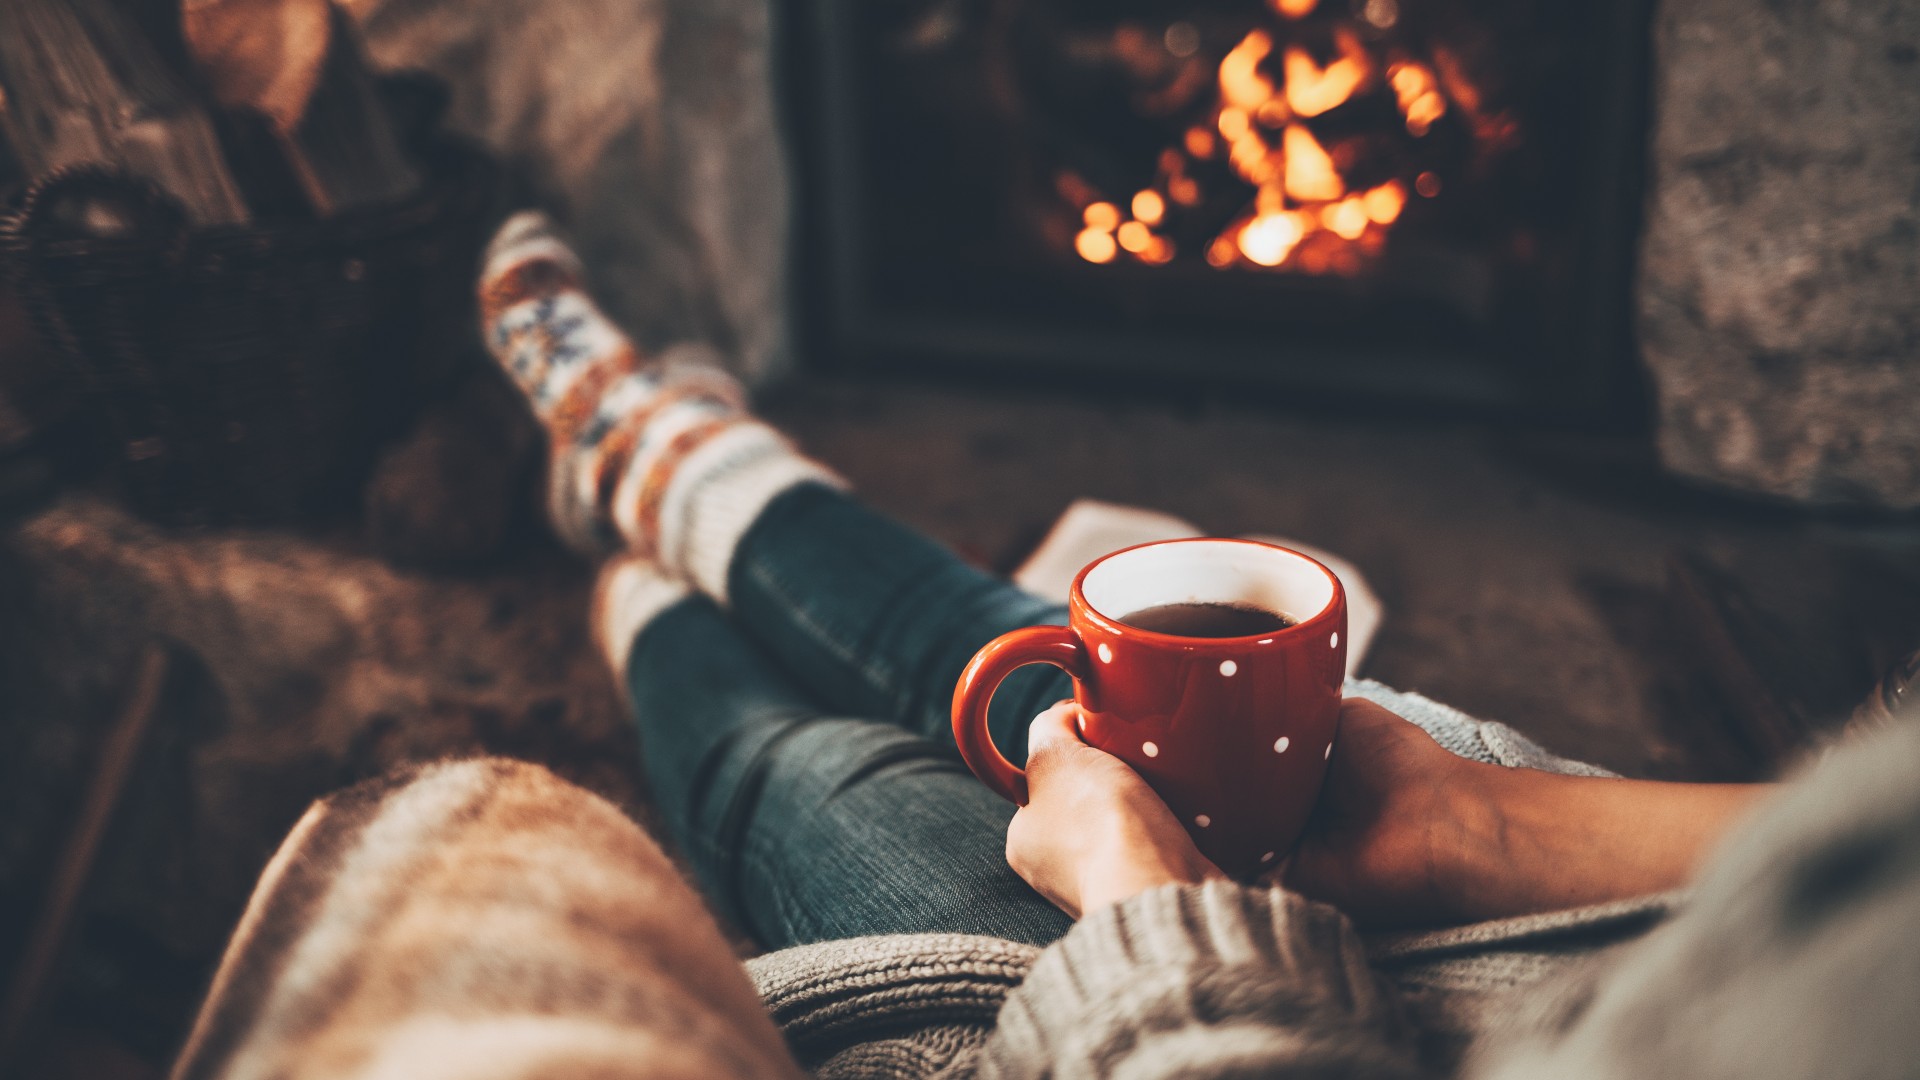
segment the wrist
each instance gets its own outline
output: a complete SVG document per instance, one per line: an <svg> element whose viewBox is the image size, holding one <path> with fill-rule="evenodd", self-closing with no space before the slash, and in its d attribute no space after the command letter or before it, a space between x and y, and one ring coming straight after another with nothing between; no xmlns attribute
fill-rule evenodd
<svg viewBox="0 0 1920 1080"><path fill-rule="evenodd" d="M1089 860L1079 876L1079 908L1082 915L1104 906L1123 901L1148 890L1171 884L1195 884L1223 875L1195 851L1184 852L1168 851L1161 845L1122 844L1102 857Z"/></svg>
<svg viewBox="0 0 1920 1080"><path fill-rule="evenodd" d="M1666 783L1615 778L1578 777L1526 769L1499 769L1487 779L1473 840L1464 846L1459 880L1469 916L1482 919L1569 908L1668 891L1688 882L1706 853L1765 790L1764 786Z"/></svg>
<svg viewBox="0 0 1920 1080"><path fill-rule="evenodd" d="M1133 867L1115 870L1095 871L1086 875L1080 886L1079 907L1081 916L1104 907L1124 901L1143 892L1166 885L1184 883L1179 876L1157 871L1138 872Z"/></svg>
<svg viewBox="0 0 1920 1080"><path fill-rule="evenodd" d="M1528 830L1538 819L1537 806L1551 794L1546 790L1559 778L1550 773L1475 762L1449 789L1450 807L1440 819L1450 823L1446 835L1436 838L1432 872L1441 905L1453 920L1472 921L1512 914L1518 900L1510 894L1517 881L1516 866L1531 843Z"/></svg>

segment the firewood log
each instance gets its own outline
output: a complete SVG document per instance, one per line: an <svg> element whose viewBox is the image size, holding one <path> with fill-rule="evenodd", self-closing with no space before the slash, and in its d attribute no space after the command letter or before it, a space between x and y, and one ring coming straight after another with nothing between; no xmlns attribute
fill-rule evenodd
<svg viewBox="0 0 1920 1080"><path fill-rule="evenodd" d="M316 90L332 37L330 0L185 0L181 13L184 39L216 101L225 106L251 108L267 116L280 130L290 131L298 127Z"/></svg>
<svg viewBox="0 0 1920 1080"><path fill-rule="evenodd" d="M114 166L149 181L178 201L195 225L235 224L249 218L246 205L227 165L208 110L135 21L108 0L8 0L0 5L0 131L25 178L42 177L67 168L88 164Z"/></svg>
<svg viewBox="0 0 1920 1080"><path fill-rule="evenodd" d="M186 0L181 14L187 49L217 101L229 108L249 111L265 117L278 151L314 215L325 217L356 207L394 202L414 192L421 182L378 95L351 21L328 0ZM229 128L231 139L244 128Z"/></svg>

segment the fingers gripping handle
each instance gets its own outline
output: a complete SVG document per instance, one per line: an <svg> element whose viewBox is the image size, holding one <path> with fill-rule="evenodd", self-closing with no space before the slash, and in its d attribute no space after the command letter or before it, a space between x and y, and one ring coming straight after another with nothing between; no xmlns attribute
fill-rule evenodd
<svg viewBox="0 0 1920 1080"><path fill-rule="evenodd" d="M1013 670L1029 664L1044 663L1056 666L1080 682L1087 675L1086 650L1070 628L1062 626L1034 626L1006 633L983 647L967 666L956 687L952 711L953 730L960 753L972 771L995 793L1023 807L1029 799L1025 772L1013 765L994 744L988 726L988 706L997 687Z"/></svg>

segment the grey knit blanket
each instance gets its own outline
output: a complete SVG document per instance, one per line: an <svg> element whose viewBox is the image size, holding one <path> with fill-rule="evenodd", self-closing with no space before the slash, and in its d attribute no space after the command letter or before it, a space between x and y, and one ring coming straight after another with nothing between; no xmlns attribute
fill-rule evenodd
<svg viewBox="0 0 1920 1080"><path fill-rule="evenodd" d="M750 974L802 1064L821 1077L1129 1078L1299 1076L1382 1080L1456 1074L1487 1080L1547 1077L1896 1080L1920 1072L1920 719L1911 718L1824 754L1754 813L1711 857L1683 903L1670 896L1412 934L1360 936L1338 912L1281 890L1220 883L1159 888L1090 914L1046 950L981 938L929 936L860 939L785 950L749 963ZM1390 708L1444 730L1451 747L1511 763L1550 760L1519 736L1404 695L1384 693Z"/></svg>
<svg viewBox="0 0 1920 1080"><path fill-rule="evenodd" d="M894 935L817 943L772 953L748 962L749 973L802 1063L824 1076L871 1078L925 1077L967 1070L1011 992L1021 984L1043 950L998 939L959 935ZM1676 904L1674 896L1659 896L1565 912L1417 933L1380 934L1364 940L1374 968L1393 983L1422 1040L1424 1059L1443 1070L1451 1067L1484 1026L1500 998L1545 981L1596 952L1645 930ZM1558 757L1504 724L1481 720L1415 693L1400 691L1369 680L1348 680L1345 694L1370 699L1421 727L1452 753L1478 761L1581 775L1613 775L1596 767Z"/></svg>

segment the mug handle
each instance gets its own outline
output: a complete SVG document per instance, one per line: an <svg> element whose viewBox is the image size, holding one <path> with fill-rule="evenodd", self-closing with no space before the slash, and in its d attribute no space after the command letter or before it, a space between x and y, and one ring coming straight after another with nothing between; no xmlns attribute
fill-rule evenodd
<svg viewBox="0 0 1920 1080"><path fill-rule="evenodd" d="M967 765L985 785L1002 797L1024 807L1029 799L1025 772L1014 765L995 746L988 728L988 706L998 685L1015 669L1034 663L1051 663L1081 683L1087 674L1086 649L1072 629L1065 626L1030 626L1001 635L977 652L957 682L952 709L952 723L957 746Z"/></svg>

